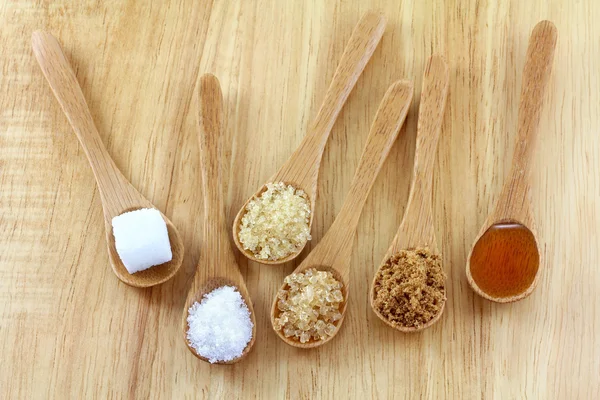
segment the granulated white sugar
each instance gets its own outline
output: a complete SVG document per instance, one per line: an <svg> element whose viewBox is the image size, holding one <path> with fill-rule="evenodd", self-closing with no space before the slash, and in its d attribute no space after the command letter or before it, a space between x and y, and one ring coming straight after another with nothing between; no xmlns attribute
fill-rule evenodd
<svg viewBox="0 0 600 400"><path fill-rule="evenodd" d="M116 250L127 271L132 274L172 260L172 252L166 224L160 212L156 209L144 208L122 214L112 219L112 226Z"/></svg>
<svg viewBox="0 0 600 400"><path fill-rule="evenodd" d="M196 302L189 308L187 320L188 324L187 339L191 347L195 349L198 354L208 359L211 364L220 361L226 362L240 357L252 338L253 325L248 307L237 289L231 286L222 286L205 295L201 302Z"/></svg>

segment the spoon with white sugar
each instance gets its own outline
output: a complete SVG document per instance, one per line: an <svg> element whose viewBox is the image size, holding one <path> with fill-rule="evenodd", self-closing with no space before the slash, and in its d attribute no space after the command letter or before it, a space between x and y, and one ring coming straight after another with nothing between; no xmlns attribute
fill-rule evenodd
<svg viewBox="0 0 600 400"><path fill-rule="evenodd" d="M214 363L231 364L239 361L248 354L255 342L256 325L252 302L236 262L225 221L221 163L224 158L222 124L222 95L218 79L209 73L200 78L198 89L199 114L198 118L204 202L204 217L202 227L202 249L195 276L185 303L182 324L185 342L191 352L200 359ZM226 286L234 288L242 297L236 301L243 309L243 302L248 309L241 312L239 307L226 308L232 304L220 304L206 297L217 298L213 291ZM194 320L195 316L190 317L190 308L196 304L207 309L202 311L206 316L201 325L195 329L190 321Z"/></svg>
<svg viewBox="0 0 600 400"><path fill-rule="evenodd" d="M233 235L236 246L248 259L265 264L281 264L289 261L298 256L306 244L312 223L316 198L320 164L327 139L338 116L350 93L382 37L385 27L384 16L369 11L361 19L355 28L347 44L332 81L326 93L321 107L307 134L298 148L274 176L269 180L269 184L282 183L304 193L309 203L302 217L306 222L298 222L303 230L300 235L295 231L283 237L272 237L275 228L280 228L276 222L284 220L285 215L274 214L272 210L259 217L264 225L266 220L272 220L273 224L261 230L260 236L252 237L247 240L240 236L242 222L246 224L244 217L248 210L248 205L266 192L270 196L268 185L264 185L242 206L233 223ZM251 222L243 230L252 230L255 223ZM277 247L284 245L288 247L276 253ZM291 218L298 220L298 215ZM272 255L261 255L266 252ZM285 221L280 224L288 225ZM258 250L260 245L262 250Z"/></svg>
<svg viewBox="0 0 600 400"><path fill-rule="evenodd" d="M308 255L292 274L298 274L313 270L330 272L335 280L341 284L341 301L336 310L340 315L335 318L329 332L319 340L310 340L303 342L292 337L285 336L290 327L284 327L286 321L281 322L282 311L279 300L289 303L292 300L279 297L272 303L271 320L274 330L283 341L295 347L304 348L318 347L330 341L339 331L346 312L348 297L350 262L353 240L362 209L372 186L405 120L413 95L412 82L398 81L389 88L380 105L371 128L352 183L343 205L334 222L320 242ZM313 299L312 289L307 287L300 296L300 301L307 296ZM322 313L320 304L319 309L302 310L302 314ZM279 292L288 291L289 285L285 282ZM319 317L316 324L329 316ZM293 328L298 328L306 322L302 322Z"/></svg>
<svg viewBox="0 0 600 400"><path fill-rule="evenodd" d="M184 247L177 230L168 218L161 213L167 230L172 254L172 260L135 273L130 274L121 259L117 250L113 233L112 220L127 212L142 209L157 209L137 191L118 169L104 146L95 126L87 104L72 68L66 58L58 41L49 33L38 31L32 34L33 51L43 73L76 134L92 168L98 187L103 207L109 256L113 271L120 280L129 285L137 287L150 287L164 282L172 277L180 268L184 253Z"/></svg>

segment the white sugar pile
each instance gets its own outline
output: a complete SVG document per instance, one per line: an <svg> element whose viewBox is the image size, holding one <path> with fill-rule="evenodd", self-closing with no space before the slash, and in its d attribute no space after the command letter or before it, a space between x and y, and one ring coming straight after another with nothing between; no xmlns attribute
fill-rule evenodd
<svg viewBox="0 0 600 400"><path fill-rule="evenodd" d="M187 320L188 324L187 339L191 347L195 349L198 354L208 359L211 364L220 361L226 362L240 357L252 338L253 325L250 312L240 293L233 286L222 286L205 295L201 302L195 302L189 309Z"/></svg>
<svg viewBox="0 0 600 400"><path fill-rule="evenodd" d="M113 234L115 238L115 247L120 258L128 272L132 274L172 260L172 252L166 224L159 211L155 209L144 208L122 214L112 219Z"/></svg>

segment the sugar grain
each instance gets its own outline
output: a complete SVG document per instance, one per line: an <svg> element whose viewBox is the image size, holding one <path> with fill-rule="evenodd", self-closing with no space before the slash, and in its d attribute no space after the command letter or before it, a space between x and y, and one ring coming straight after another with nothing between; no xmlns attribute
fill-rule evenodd
<svg viewBox="0 0 600 400"><path fill-rule="evenodd" d="M267 183L267 190L257 197L249 201L240 224L238 238L243 247L253 253L256 258L264 260L277 260L288 256L301 250L307 241L311 239L309 225L311 212L309 199L305 192L290 185L286 186L283 182Z"/></svg>
<svg viewBox="0 0 600 400"><path fill-rule="evenodd" d="M244 350L252 338L253 325L249 309L238 290L232 286L222 286L205 295L201 302L196 302L189 308L187 320L188 324L187 339L190 345L199 355L208 359L210 363L231 361L241 356Z"/></svg>

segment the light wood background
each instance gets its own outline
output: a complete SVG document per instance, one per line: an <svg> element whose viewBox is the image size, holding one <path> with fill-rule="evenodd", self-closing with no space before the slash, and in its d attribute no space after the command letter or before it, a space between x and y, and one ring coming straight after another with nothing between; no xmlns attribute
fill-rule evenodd
<svg viewBox="0 0 600 400"><path fill-rule="evenodd" d="M136 1L61 1L3 1L0 9L0 397L7 399L65 398L379 398L592 399L600 391L600 72L600 3L594 0L564 1L425 0L379 1ZM352 258L351 293L347 318L340 334L324 348L304 352L287 346L271 331L267 313L278 285L295 265L262 266L239 259L257 314L257 341L249 357L235 366L209 366L190 355L179 332L182 308L202 247L198 221L202 211L193 90L199 73L211 72L219 76L223 88L230 147L227 204L229 222L243 201L291 154L316 111L354 25L367 9L381 10L388 18L387 31L334 128L323 159L312 244L318 243L340 209L378 105L388 85L400 78L413 79L418 90L405 127L381 172L363 211ZM546 104L534 170L534 205L546 262L537 290L527 300L511 305L493 304L475 296L467 284L464 270L467 253L508 172L514 144L521 74L529 32L540 19L552 19L560 31L551 88ZM424 62L433 51L443 53L451 67L450 94L435 168L434 201L437 235L448 277L449 300L442 321L422 334L404 335L385 327L368 308L368 285L399 224L406 203L414 149L417 107ZM123 285L113 274L108 262L100 200L88 162L33 58L29 37L36 28L55 33L72 63L102 137L117 164L136 187L171 218L181 231L188 254L177 277L158 287L142 290Z"/></svg>

